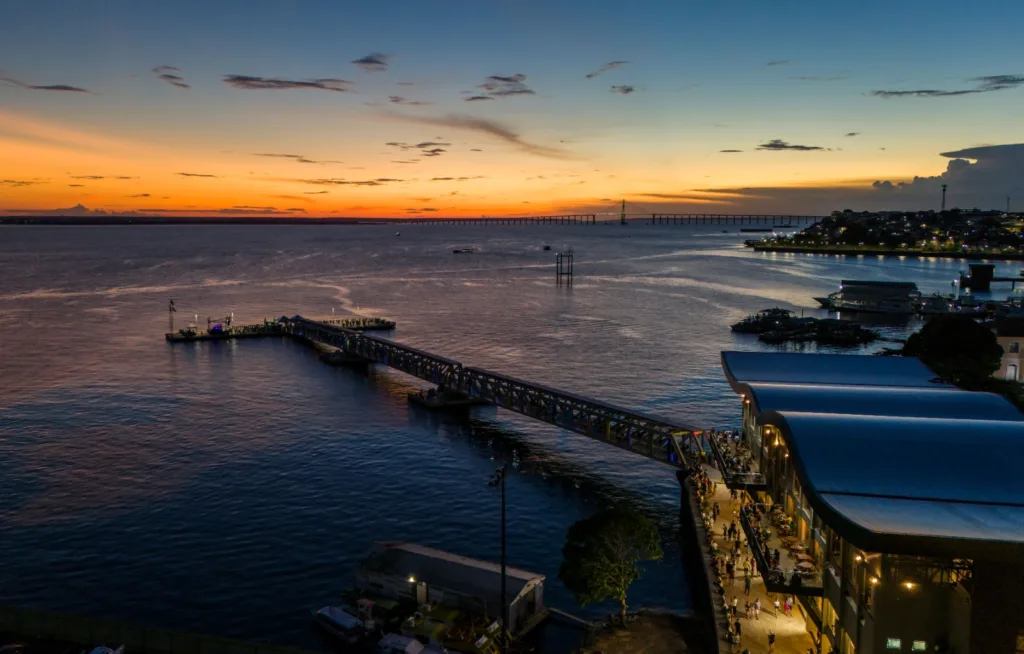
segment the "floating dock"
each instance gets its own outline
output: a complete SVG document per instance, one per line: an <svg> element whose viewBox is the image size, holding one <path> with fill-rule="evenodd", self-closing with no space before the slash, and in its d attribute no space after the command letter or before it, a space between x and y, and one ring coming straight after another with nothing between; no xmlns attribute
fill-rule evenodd
<svg viewBox="0 0 1024 654"><path fill-rule="evenodd" d="M165 339L169 342L175 343L182 342L217 341L252 338L290 335L281 321L265 321L261 324L245 325L201 332L192 327L165 334ZM390 331L395 329L396 325L394 321L378 318L331 318L318 320L317 322L360 332L373 331Z"/></svg>

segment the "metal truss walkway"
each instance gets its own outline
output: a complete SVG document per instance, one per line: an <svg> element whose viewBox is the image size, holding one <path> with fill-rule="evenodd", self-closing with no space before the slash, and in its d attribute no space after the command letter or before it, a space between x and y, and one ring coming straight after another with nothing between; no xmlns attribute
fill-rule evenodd
<svg viewBox="0 0 1024 654"><path fill-rule="evenodd" d="M690 472L699 464L701 446L692 428L675 424L607 403L482 369L465 366L459 362L392 341L345 328L296 316L280 320L283 330L292 336L329 345L372 362L385 365L448 390L486 401L495 405L675 467Z"/></svg>

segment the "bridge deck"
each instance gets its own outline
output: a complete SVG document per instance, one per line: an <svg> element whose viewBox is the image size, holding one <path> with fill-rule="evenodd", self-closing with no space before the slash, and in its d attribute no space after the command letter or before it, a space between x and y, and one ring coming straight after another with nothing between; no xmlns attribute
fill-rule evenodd
<svg viewBox="0 0 1024 654"><path fill-rule="evenodd" d="M441 387L487 401L495 405L684 470L691 470L699 461L700 445L692 428L594 399L478 368L463 366L460 362L393 341L297 316L283 321L283 328L291 335L330 345L377 363L383 364Z"/></svg>

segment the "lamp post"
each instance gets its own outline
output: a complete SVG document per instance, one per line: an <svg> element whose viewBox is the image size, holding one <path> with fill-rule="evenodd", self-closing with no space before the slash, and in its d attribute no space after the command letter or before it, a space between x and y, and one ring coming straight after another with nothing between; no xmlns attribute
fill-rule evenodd
<svg viewBox="0 0 1024 654"><path fill-rule="evenodd" d="M501 557L500 561L501 569L501 602L502 630L510 635L508 608L506 590L506 506L505 479L508 465L503 463L488 482L489 487L500 487L501 497ZM502 633L501 646L502 654L507 652L507 635Z"/></svg>

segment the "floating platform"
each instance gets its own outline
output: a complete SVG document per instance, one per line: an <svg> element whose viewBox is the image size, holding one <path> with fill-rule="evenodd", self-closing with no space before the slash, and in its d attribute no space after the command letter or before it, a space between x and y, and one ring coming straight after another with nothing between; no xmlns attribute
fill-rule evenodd
<svg viewBox="0 0 1024 654"><path fill-rule="evenodd" d="M185 330L165 334L165 339L172 343L184 342L217 341L275 336L282 336L286 333L280 329L239 329L234 330L211 332L197 332Z"/></svg>
<svg viewBox="0 0 1024 654"><path fill-rule="evenodd" d="M475 406L484 406L492 403L481 398L473 398L461 393L451 391L429 394L422 391L415 393L408 393L409 402L431 410L437 411L466 409Z"/></svg>
<svg viewBox="0 0 1024 654"><path fill-rule="evenodd" d="M286 335L287 333L282 326L275 322L265 322L260 324L237 326L215 331L200 332L194 329L185 329L165 334L165 340L172 343L209 341L216 341ZM395 329L397 324L393 321L379 318L331 318L317 321L355 331L391 331Z"/></svg>

